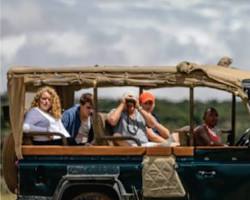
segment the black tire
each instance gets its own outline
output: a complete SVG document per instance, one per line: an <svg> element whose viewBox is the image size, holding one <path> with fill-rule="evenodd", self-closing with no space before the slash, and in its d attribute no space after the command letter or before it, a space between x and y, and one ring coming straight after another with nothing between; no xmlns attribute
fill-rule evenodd
<svg viewBox="0 0 250 200"><path fill-rule="evenodd" d="M18 185L17 176L17 167L15 163L17 160L15 152L15 148L13 136L14 135L10 134L5 138L4 142L2 156L3 156L2 160L2 164L3 176L5 181L8 188L12 193L16 193L16 190Z"/></svg>
<svg viewBox="0 0 250 200"><path fill-rule="evenodd" d="M72 200L113 200L113 198L108 195L104 193L96 192L84 192L72 198Z"/></svg>

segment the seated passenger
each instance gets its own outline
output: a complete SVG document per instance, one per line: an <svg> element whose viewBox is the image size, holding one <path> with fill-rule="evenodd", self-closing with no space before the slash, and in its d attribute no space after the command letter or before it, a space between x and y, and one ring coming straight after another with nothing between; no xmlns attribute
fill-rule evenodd
<svg viewBox="0 0 250 200"><path fill-rule="evenodd" d="M144 145L149 142L146 133L146 125L149 127L155 127L155 122L156 124L154 117L149 113L144 110L140 106L137 98L131 93L125 93L120 103L116 109L111 110L107 117L107 121L114 127L113 133L114 131L114 136L131 136L136 138ZM126 141L121 141L117 142L117 144L123 146L134 145L134 142L130 140Z"/></svg>
<svg viewBox="0 0 250 200"><path fill-rule="evenodd" d="M155 106L155 96L151 93L147 91L145 91L140 95L139 100L140 100L140 104L144 110L153 115L156 120L156 123L154 128L150 128L146 127L147 133L147 134L149 141L154 142L160 143L169 142L171 146L175 146L179 145L178 134L179 133L176 133L170 134L170 131L160 123L159 119L153 111Z"/></svg>
<svg viewBox="0 0 250 200"><path fill-rule="evenodd" d="M148 138L150 141L157 142L165 142L165 140L169 138L170 133L168 129L162 125L161 125L157 116L153 112L155 105L155 98L153 94L149 92L144 92L139 96L140 104L145 111L152 114L155 118L157 123L156 123L154 128L149 128L147 127Z"/></svg>
<svg viewBox="0 0 250 200"><path fill-rule="evenodd" d="M69 133L65 129L61 121L61 107L60 100L56 92L53 88L49 87L44 87L39 89L34 98L32 102L30 110L26 113L23 126L23 130L25 133L34 132L57 132L62 133L66 137L70 137ZM47 141L49 145L51 139L54 139L54 142L56 145L60 138L59 136L53 136L53 138L48 138L48 136L34 136L33 143L36 144L46 144Z"/></svg>
<svg viewBox="0 0 250 200"><path fill-rule="evenodd" d="M93 131L92 121L93 103L93 98L92 94L88 93L85 93L81 95L80 100L80 104L78 104L70 108L64 112L62 118L62 122L64 126L71 136L75 140L76 144L90 144L93 140L94 136Z"/></svg>
<svg viewBox="0 0 250 200"><path fill-rule="evenodd" d="M206 110L205 111L203 116L204 124L201 125L195 128L194 133L194 145L197 146L222 146L221 138L216 134L214 129L217 124L218 120L218 113L216 109L212 107L211 107Z"/></svg>

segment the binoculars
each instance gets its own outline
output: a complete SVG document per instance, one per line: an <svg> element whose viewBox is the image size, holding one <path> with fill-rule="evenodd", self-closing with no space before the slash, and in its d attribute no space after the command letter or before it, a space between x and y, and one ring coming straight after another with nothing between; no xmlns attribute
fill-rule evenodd
<svg viewBox="0 0 250 200"><path fill-rule="evenodd" d="M136 101L133 99L126 99L126 103L134 103L135 105Z"/></svg>

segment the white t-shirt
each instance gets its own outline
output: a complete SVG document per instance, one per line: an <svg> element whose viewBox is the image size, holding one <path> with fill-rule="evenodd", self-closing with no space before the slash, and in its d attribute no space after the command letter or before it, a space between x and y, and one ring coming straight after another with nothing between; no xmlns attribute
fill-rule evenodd
<svg viewBox="0 0 250 200"><path fill-rule="evenodd" d="M92 118L88 117L87 121L83 121L81 122L81 126L79 127L78 134L76 136L75 140L77 144L84 143L86 143L88 141L88 137L91 127L91 119Z"/></svg>

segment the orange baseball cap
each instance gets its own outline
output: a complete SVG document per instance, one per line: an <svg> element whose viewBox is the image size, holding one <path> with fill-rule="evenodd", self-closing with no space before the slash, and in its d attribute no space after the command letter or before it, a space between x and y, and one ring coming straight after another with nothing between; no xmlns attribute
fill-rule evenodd
<svg viewBox="0 0 250 200"><path fill-rule="evenodd" d="M146 91L142 93L139 98L141 104L142 103L143 104L147 102L148 101L150 101L154 103L155 101L155 96L151 93L147 91Z"/></svg>

